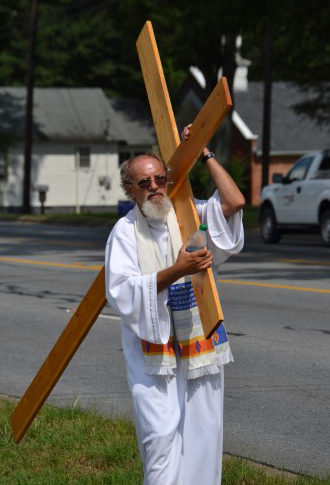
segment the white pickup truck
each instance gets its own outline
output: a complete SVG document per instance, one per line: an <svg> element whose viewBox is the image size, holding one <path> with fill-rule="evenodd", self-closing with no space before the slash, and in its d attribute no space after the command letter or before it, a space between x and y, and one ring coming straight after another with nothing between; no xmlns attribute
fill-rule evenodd
<svg viewBox="0 0 330 485"><path fill-rule="evenodd" d="M286 175L278 174L273 175L274 184L263 187L259 217L262 238L265 243L279 243L283 232L311 229L318 229L323 243L330 247L330 151L322 151L308 154L299 159Z"/></svg>

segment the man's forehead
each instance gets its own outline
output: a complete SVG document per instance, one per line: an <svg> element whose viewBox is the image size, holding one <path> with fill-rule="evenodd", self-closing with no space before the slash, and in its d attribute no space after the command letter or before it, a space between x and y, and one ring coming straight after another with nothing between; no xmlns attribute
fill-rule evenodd
<svg viewBox="0 0 330 485"><path fill-rule="evenodd" d="M146 175L150 170L151 172L155 171L159 171L164 172L164 168L162 163L157 159L148 155L140 155L133 161L132 161L130 169L132 175L137 174L142 175L145 171Z"/></svg>

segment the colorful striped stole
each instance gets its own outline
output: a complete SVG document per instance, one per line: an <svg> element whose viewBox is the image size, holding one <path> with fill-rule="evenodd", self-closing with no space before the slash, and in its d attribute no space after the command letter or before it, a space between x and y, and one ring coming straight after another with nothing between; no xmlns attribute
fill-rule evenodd
<svg viewBox="0 0 330 485"><path fill-rule="evenodd" d="M142 340L142 348L147 367L146 372L151 375L174 375L177 364L177 358L180 358L184 374L187 379L192 379L206 375L216 374L220 372L220 366L233 360L224 325L222 323L210 339L205 339L193 288L190 276L186 276L173 284L168 289L168 309L171 320L170 340L165 345ZM138 262L142 275L162 270L164 266L157 244L153 238L146 220L136 204L134 211L135 231L137 243ZM167 255L167 265L172 266L182 245L182 240L174 209L171 209L166 221L168 232Z"/></svg>

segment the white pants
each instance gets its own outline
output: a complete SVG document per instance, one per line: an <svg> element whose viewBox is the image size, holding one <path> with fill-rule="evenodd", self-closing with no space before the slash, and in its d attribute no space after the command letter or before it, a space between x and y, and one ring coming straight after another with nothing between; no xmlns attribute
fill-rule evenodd
<svg viewBox="0 0 330 485"><path fill-rule="evenodd" d="M133 399L136 429L140 452L144 468L144 485L190 485L194 483L201 485L219 485L221 480L223 441L223 407L224 373L222 368L221 373L213 376L208 376L188 381L183 378L179 365L176 376L166 382L166 378L150 376L144 373L145 364L143 354L137 349L132 349L133 360L126 356L126 365L129 384Z"/></svg>

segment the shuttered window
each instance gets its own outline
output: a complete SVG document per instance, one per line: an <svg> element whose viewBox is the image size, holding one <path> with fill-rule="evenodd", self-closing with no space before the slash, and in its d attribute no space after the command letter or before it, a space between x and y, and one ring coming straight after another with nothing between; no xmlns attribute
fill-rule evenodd
<svg viewBox="0 0 330 485"><path fill-rule="evenodd" d="M78 163L79 163L80 168L90 168L91 163L90 162L90 147L86 146L76 147L76 153L79 158L77 162Z"/></svg>

